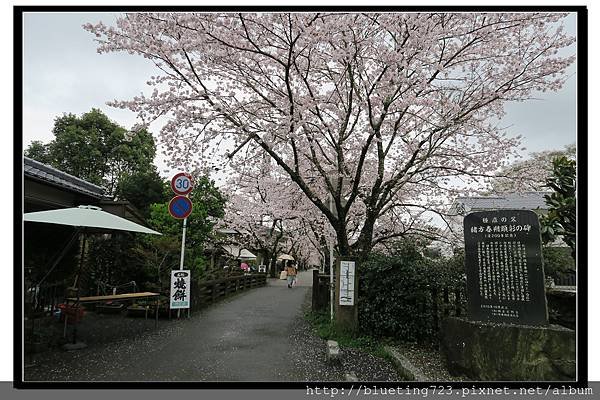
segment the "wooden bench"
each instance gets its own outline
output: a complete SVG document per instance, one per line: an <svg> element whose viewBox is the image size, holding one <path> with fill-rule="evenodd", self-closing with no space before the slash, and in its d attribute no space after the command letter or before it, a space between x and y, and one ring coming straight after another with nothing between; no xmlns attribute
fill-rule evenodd
<svg viewBox="0 0 600 400"><path fill-rule="evenodd" d="M100 296L74 297L69 297L65 298L67 306L71 302L75 308L80 304L85 303L92 303L109 301L128 300L146 298L156 298L155 328L158 324L159 298L160 294L151 292L141 292L137 293L130 293L110 295ZM64 336L66 337L68 315L66 315L65 319Z"/></svg>

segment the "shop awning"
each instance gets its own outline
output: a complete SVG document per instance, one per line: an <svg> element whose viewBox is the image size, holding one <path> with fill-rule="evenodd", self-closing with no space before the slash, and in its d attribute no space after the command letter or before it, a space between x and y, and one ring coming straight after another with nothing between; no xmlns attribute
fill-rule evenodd
<svg viewBox="0 0 600 400"><path fill-rule="evenodd" d="M256 256L248 250L236 245L223 245L222 248L229 254L233 257L237 259L256 259Z"/></svg>

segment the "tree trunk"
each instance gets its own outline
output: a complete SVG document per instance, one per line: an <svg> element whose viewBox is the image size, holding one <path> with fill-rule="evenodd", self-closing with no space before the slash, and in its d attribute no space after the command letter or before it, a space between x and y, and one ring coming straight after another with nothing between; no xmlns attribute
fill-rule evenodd
<svg viewBox="0 0 600 400"><path fill-rule="evenodd" d="M357 241L352 246L352 255L356 257L360 264L361 263L366 260L373 247L373 235L374 225L376 221L377 217L373 214L369 213L366 219L360 235Z"/></svg>

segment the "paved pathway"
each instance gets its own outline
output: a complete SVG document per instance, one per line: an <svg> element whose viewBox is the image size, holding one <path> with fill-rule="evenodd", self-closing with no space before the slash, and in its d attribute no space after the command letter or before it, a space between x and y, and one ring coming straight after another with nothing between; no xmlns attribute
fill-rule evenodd
<svg viewBox="0 0 600 400"><path fill-rule="evenodd" d="M161 322L158 330L142 334L138 337L74 352L57 352L38 359L36 367L25 369L25 379L30 380L160 381L264 381L297 380L297 372L290 351L301 344L290 341L298 319L302 317L302 304L312 284L312 273L308 271L300 274L297 287L289 289L283 280L270 279L266 287L253 289L230 298L197 313L188 320Z"/></svg>

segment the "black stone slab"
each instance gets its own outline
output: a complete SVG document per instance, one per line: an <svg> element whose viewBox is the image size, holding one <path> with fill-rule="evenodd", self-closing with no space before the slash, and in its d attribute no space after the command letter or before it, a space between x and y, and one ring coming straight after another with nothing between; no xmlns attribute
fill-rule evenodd
<svg viewBox="0 0 600 400"><path fill-rule="evenodd" d="M465 255L465 263L467 282L468 312L471 319L480 321L529 325L548 325L548 318L545 291L540 229L538 217L532 210L499 210L469 213L464 219Z"/></svg>

